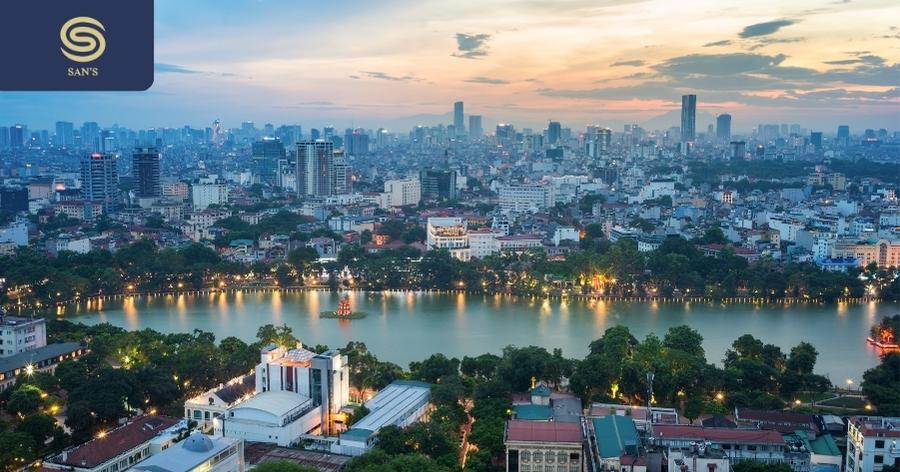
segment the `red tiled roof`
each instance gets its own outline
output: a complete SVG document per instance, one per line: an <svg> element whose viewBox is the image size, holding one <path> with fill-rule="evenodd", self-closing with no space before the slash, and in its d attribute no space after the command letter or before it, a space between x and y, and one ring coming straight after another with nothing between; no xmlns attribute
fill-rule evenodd
<svg viewBox="0 0 900 472"><path fill-rule="evenodd" d="M772 444L783 445L785 440L779 432L771 430L748 430L725 428L707 428L695 426L677 425L654 425L653 431L656 438L670 439L705 440L713 442L728 443Z"/></svg>
<svg viewBox="0 0 900 472"><path fill-rule="evenodd" d="M62 465L93 468L150 440L164 430L178 423L181 419L161 416L144 416L133 419L130 423L109 432L103 437L92 440L54 458L50 462Z"/></svg>
<svg viewBox="0 0 900 472"><path fill-rule="evenodd" d="M507 423L507 440L512 441L539 442L574 443L579 445L582 441L582 432L579 423L555 422L544 422L520 420L509 420Z"/></svg>
<svg viewBox="0 0 900 472"><path fill-rule="evenodd" d="M791 433L801 429L818 432L819 428L812 414L797 413L793 412L770 411L741 408L737 412L737 416L739 420L755 422L760 422L760 429L773 429L783 433Z"/></svg>

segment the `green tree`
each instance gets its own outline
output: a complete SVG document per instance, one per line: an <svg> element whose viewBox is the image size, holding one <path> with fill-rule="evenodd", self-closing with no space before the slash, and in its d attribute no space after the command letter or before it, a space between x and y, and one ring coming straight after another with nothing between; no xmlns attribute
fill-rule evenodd
<svg viewBox="0 0 900 472"><path fill-rule="evenodd" d="M42 403L41 397L42 393L40 389L32 385L24 385L14 390L7 403L7 410L12 413L24 415L37 411L40 407Z"/></svg>
<svg viewBox="0 0 900 472"><path fill-rule="evenodd" d="M4 470L14 470L27 464L34 458L36 450L36 445L32 436L26 433L18 432L0 432L0 463L4 468Z"/></svg>
<svg viewBox="0 0 900 472"><path fill-rule="evenodd" d="M866 371L863 376L862 390L868 399L877 409L879 414L883 416L900 416L900 353L893 352L883 356L880 365Z"/></svg>
<svg viewBox="0 0 900 472"><path fill-rule="evenodd" d="M698 331L686 325L681 325L670 328L666 334L664 340L664 345L670 349L676 349L693 356L704 357L705 353L703 346L702 347L703 338Z"/></svg>
<svg viewBox="0 0 900 472"><path fill-rule="evenodd" d="M16 428L16 432L28 434L34 440L34 444L40 446L44 444L46 440L54 436L59 430L56 420L51 416L39 413L33 413L26 416Z"/></svg>
<svg viewBox="0 0 900 472"><path fill-rule="evenodd" d="M691 424L703 413L704 403L701 397L693 396L685 402L684 412L684 416L689 419Z"/></svg>

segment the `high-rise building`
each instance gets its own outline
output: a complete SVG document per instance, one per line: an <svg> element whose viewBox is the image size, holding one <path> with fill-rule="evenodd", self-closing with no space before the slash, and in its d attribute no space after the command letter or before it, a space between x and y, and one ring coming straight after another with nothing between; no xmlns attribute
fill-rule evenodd
<svg viewBox="0 0 900 472"><path fill-rule="evenodd" d="M345 154L349 156L360 156L368 154L369 146L369 137L363 129L358 128L354 130L348 129L346 130L344 138L344 143Z"/></svg>
<svg viewBox="0 0 900 472"><path fill-rule="evenodd" d="M733 141L730 143L731 147L731 160L744 160L746 155L746 141Z"/></svg>
<svg viewBox="0 0 900 472"><path fill-rule="evenodd" d="M420 176L421 198L428 200L454 200L457 198L456 175L456 171L428 170L420 171Z"/></svg>
<svg viewBox="0 0 900 472"><path fill-rule="evenodd" d="M731 124L732 118L730 114L722 114L717 116L716 123L716 135L719 140L724 141L730 141L731 137Z"/></svg>
<svg viewBox="0 0 900 472"><path fill-rule="evenodd" d="M304 140L297 143L297 189L299 197L308 196L327 196L333 194L333 165L334 161L333 142L324 140Z"/></svg>
<svg viewBox="0 0 900 472"><path fill-rule="evenodd" d="M547 134L547 141L549 145L556 145L560 139L562 134L561 124L555 121L551 121L548 125Z"/></svg>
<svg viewBox="0 0 900 472"><path fill-rule="evenodd" d="M82 195L87 200L94 200L102 203L104 212L108 214L117 211L120 202L118 184L117 158L115 154L92 153L81 160Z"/></svg>
<svg viewBox="0 0 900 472"><path fill-rule="evenodd" d="M465 133L464 114L464 102L460 101L454 102L454 125L455 131L457 135L462 135Z"/></svg>
<svg viewBox="0 0 900 472"><path fill-rule="evenodd" d="M162 196L162 190L160 178L161 171L160 167L161 157L157 148L153 147L144 147L142 148L135 148L132 157L133 171L133 176L136 181L135 193L138 198L156 198Z"/></svg>
<svg viewBox="0 0 900 472"><path fill-rule="evenodd" d="M82 145L89 150L97 151L101 149L101 145L100 138L101 136L99 124L95 122L86 122L82 125L81 132Z"/></svg>
<svg viewBox="0 0 900 472"><path fill-rule="evenodd" d="M9 144L12 149L19 149L24 148L25 144L25 135L26 131L25 126L20 124L15 124L10 130L10 137Z"/></svg>
<svg viewBox="0 0 900 472"><path fill-rule="evenodd" d="M695 140L696 136L696 103L697 97L693 94L682 96L681 121L681 142L691 142Z"/></svg>
<svg viewBox="0 0 900 472"><path fill-rule="evenodd" d="M352 193L352 178L350 165L342 151L335 151L333 156L332 175L332 194L337 195L346 195Z"/></svg>
<svg viewBox="0 0 900 472"><path fill-rule="evenodd" d="M267 185L275 185L277 180L278 161L284 158L286 154L285 148L281 140L274 138L266 137L261 140L254 142L252 146L252 165L251 170L253 183L257 183Z"/></svg>
<svg viewBox="0 0 900 472"><path fill-rule="evenodd" d="M10 146L10 133L9 135L10 129L7 127L0 127L0 149L6 148Z"/></svg>
<svg viewBox="0 0 900 472"><path fill-rule="evenodd" d="M850 129L848 125L839 125L837 131L837 141L842 144L845 145L849 144L850 138Z"/></svg>
<svg viewBox="0 0 900 472"><path fill-rule="evenodd" d="M469 115L469 135L470 139L475 140L479 139L483 136L482 119L482 115Z"/></svg>
<svg viewBox="0 0 900 472"><path fill-rule="evenodd" d="M74 126L72 122L56 122L56 131L55 142L58 147L71 147L74 143Z"/></svg>
<svg viewBox="0 0 900 472"><path fill-rule="evenodd" d="M822 132L810 132L810 143L814 148L816 153L821 152L823 143Z"/></svg>

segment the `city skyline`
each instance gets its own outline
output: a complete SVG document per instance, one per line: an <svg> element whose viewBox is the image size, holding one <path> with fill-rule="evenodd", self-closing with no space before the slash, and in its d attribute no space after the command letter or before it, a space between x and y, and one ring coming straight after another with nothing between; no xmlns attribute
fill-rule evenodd
<svg viewBox="0 0 900 472"><path fill-rule="evenodd" d="M732 114L736 133L766 122L799 122L808 127L830 129L844 123L856 128L888 127L897 121L899 32L889 19L900 15L900 6L881 0L830 3L802 2L786 8L770 1L745 5L722 5L706 2L672 5L657 1L595 2L571 0L550 5L524 1L498 1L476 6L448 5L427 1L412 6L394 1L370 5L352 1L336 2L320 10L288 8L281 1L263 1L193 2L188 6L164 0L157 1L156 84L146 93L0 93L0 121L50 128L55 121L99 121L133 127L206 125L217 118L228 124L243 121L296 123L306 126L331 122L357 126L405 129L414 124L452 123L452 102L464 100L468 113L482 115L487 130L498 121L533 127L551 120L577 125L595 123L612 127L631 122L666 121L677 127L681 95L697 94L697 129L702 129L720 113Z"/></svg>

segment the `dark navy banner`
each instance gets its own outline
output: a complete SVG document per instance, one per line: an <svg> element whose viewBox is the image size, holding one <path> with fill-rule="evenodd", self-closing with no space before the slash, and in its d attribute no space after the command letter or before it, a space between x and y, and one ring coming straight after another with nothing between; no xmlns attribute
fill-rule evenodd
<svg viewBox="0 0 900 472"><path fill-rule="evenodd" d="M0 44L3 52L0 56L0 90L13 91L44 90L76 91L97 90L146 90L152 85L154 64L153 33L153 0L7 0L0 3Z"/></svg>

